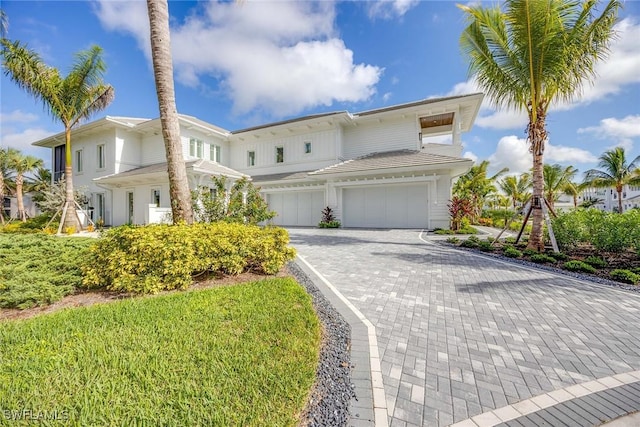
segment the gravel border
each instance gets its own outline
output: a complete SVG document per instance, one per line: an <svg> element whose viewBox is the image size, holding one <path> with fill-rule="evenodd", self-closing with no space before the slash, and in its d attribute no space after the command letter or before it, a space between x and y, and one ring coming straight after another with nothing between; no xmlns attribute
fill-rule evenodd
<svg viewBox="0 0 640 427"><path fill-rule="evenodd" d="M313 427L318 426L346 426L349 420L349 407L351 399L355 397L355 387L351 382L351 364L350 359L351 337L351 327L342 316L325 297L300 267L293 262L288 262L287 267L296 280L303 286L311 297L313 305L322 326L322 340L316 376L316 382L312 388L308 402L300 418L300 425Z"/></svg>
<svg viewBox="0 0 640 427"><path fill-rule="evenodd" d="M431 241L435 244L464 251L466 251L498 259L505 262L546 271L557 273L577 279L597 284L613 287L619 289L640 293L640 286L622 283L596 276L574 272L548 265L535 263L521 259L508 257L492 252L487 252L472 248L463 247L444 241Z"/></svg>

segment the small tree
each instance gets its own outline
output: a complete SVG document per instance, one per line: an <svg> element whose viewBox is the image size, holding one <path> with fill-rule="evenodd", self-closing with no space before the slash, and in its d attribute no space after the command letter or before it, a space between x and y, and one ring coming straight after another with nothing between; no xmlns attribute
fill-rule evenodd
<svg viewBox="0 0 640 427"><path fill-rule="evenodd" d="M198 222L214 222L218 221L235 222L240 222L254 225L271 219L275 216L275 212L269 210L267 203L259 193L259 189L244 177L238 180L227 190L227 177L212 177L213 189L206 188L193 192L193 201L195 217Z"/></svg>
<svg viewBox="0 0 640 427"><path fill-rule="evenodd" d="M332 209L328 206L322 210L322 217L320 223L317 225L321 228L339 228L341 224L336 218Z"/></svg>

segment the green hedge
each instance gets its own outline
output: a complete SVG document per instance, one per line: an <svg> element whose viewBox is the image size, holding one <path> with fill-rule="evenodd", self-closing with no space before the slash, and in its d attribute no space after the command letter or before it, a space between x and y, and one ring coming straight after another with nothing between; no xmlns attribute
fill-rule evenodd
<svg viewBox="0 0 640 427"><path fill-rule="evenodd" d="M84 274L83 285L87 287L105 287L110 290L143 293L153 293L170 289L184 289L191 285L193 275L205 272L229 274L233 275L248 271L262 272L268 274L276 274L284 264L295 256L295 249L288 247L289 237L286 230L276 227L262 227L233 223L218 222L209 224L179 225L154 225L142 227L120 227L109 231L91 247L89 259L83 268Z"/></svg>
<svg viewBox="0 0 640 427"><path fill-rule="evenodd" d="M573 248L580 244L592 244L598 251L613 252L622 252L629 249L640 251L640 211L634 209L622 214L606 212L595 209L580 209L562 213L553 220L554 233L559 246L563 248Z"/></svg>

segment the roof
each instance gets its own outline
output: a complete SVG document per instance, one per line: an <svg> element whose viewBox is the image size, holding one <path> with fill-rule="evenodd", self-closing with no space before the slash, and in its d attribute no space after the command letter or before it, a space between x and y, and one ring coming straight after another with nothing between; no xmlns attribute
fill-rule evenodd
<svg viewBox="0 0 640 427"><path fill-rule="evenodd" d="M359 172L384 169L404 168L430 166L436 166L444 164L452 164L456 163L473 162L469 159L433 154L415 150L399 150L387 152L374 153L350 160L345 161L310 173L309 175L322 175L342 173Z"/></svg>
<svg viewBox="0 0 640 427"><path fill-rule="evenodd" d="M283 173L264 175L260 175L252 176L252 181L255 183L259 182L280 181L288 181L299 180L308 178L308 174L314 171L303 171L301 172L295 172Z"/></svg>
<svg viewBox="0 0 640 427"><path fill-rule="evenodd" d="M345 111L335 111L337 112L322 113L304 116L276 122L269 123L252 127L242 129L230 132L233 134L238 134L258 130L272 127L287 124L327 117L332 116L349 114Z"/></svg>
<svg viewBox="0 0 640 427"><path fill-rule="evenodd" d="M482 95L482 93L474 93L470 94L436 98L431 98L413 102L409 103L394 105L389 107L385 107L362 112L355 114L358 116L364 116L386 112L391 111L408 108L426 105L439 102L444 102L454 100L467 98Z"/></svg>
<svg viewBox="0 0 640 427"><path fill-rule="evenodd" d="M95 177L94 181L106 182L112 180L120 180L124 178L128 178L139 177L143 175L152 175L167 174L167 162L163 162L133 169L123 172L96 178ZM242 177L246 175L232 169L221 165L217 163L202 159L197 160L187 161L186 160L185 165L187 169L191 169L196 172L212 175L224 175L234 177Z"/></svg>

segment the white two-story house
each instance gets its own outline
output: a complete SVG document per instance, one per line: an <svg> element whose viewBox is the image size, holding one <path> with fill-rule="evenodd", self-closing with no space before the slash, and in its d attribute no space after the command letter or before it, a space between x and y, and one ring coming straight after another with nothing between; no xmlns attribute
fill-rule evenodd
<svg viewBox="0 0 640 427"><path fill-rule="evenodd" d="M452 181L471 167L472 161L462 157L461 134L471 128L480 108L482 93L462 96L430 99L357 113L343 111L308 116L235 131L229 131L190 116L180 115L181 137L189 182L192 189L209 186L211 176L228 176L231 181L246 175L260 188L271 209L277 212L273 224L287 226L316 226L321 218L321 211L329 205L345 227L396 228L424 228L449 227L449 218L447 204L451 196ZM94 221L101 218L106 225L157 223L170 214L168 179L160 120L108 116L75 128L72 132L74 185L87 193ZM64 175L64 133L36 141L34 145L51 148L54 179Z"/></svg>

